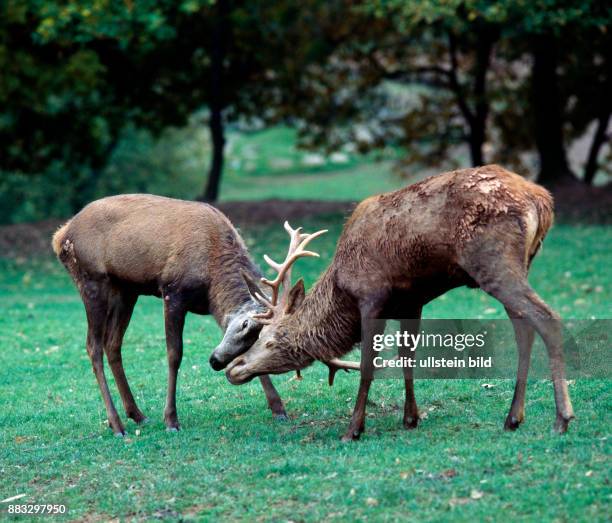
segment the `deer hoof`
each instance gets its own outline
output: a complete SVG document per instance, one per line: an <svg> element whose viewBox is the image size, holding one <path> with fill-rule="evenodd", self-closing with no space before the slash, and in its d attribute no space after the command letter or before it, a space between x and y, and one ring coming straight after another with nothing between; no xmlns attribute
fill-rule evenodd
<svg viewBox="0 0 612 523"><path fill-rule="evenodd" d="M361 433L360 431L353 431L349 430L340 440L344 443L354 441L356 441L360 439Z"/></svg>
<svg viewBox="0 0 612 523"><path fill-rule="evenodd" d="M178 424L177 426L170 426L166 428L166 431L169 432L175 432L175 433L180 431Z"/></svg>
<svg viewBox="0 0 612 523"><path fill-rule="evenodd" d="M140 412L132 413L132 412L127 414L128 418L132 419L135 423L139 425L147 423L150 420Z"/></svg>
<svg viewBox="0 0 612 523"><path fill-rule="evenodd" d="M275 421L284 422L289 421L289 418L287 414L285 413L279 413L277 414L273 414L273 418Z"/></svg>
<svg viewBox="0 0 612 523"><path fill-rule="evenodd" d="M119 420L114 423L108 422L108 427L113 433L115 437L123 437L127 435L127 432L126 432L124 427L120 420Z"/></svg>
<svg viewBox="0 0 612 523"><path fill-rule="evenodd" d="M518 418L514 416L508 415L508 416L505 421L504 426L504 430L509 431L514 431L518 429L523 420Z"/></svg>
<svg viewBox="0 0 612 523"><path fill-rule="evenodd" d="M570 422L575 416L571 416L565 417L561 415L557 415L557 417L554 426L554 431L558 433L558 434L562 434L566 433Z"/></svg>
<svg viewBox="0 0 612 523"><path fill-rule="evenodd" d="M403 427L407 430L412 430L417 428L419 420L418 416L414 417L408 417L404 418L403 423Z"/></svg>

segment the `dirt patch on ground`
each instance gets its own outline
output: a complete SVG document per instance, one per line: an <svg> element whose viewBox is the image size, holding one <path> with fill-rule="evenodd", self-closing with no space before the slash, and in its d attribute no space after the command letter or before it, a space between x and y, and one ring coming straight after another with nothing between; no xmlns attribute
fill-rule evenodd
<svg viewBox="0 0 612 523"><path fill-rule="evenodd" d="M225 202L220 203L216 206L229 217L237 226L247 228L256 224L281 223L285 220L296 222L300 219L321 215L338 213L349 214L354 206L355 202L306 200L274 200ZM555 199L555 213L559 221L579 221L585 223L612 223L612 188L608 187L597 188L585 186L579 183L571 183L556 188L553 192ZM24 258L51 253L50 239L53 233L65 220L51 219L39 222L0 226L0 258Z"/></svg>
<svg viewBox="0 0 612 523"><path fill-rule="evenodd" d="M281 223L287 220L296 222L300 219L320 215L339 213L345 214L350 212L354 206L353 202L299 200L275 200L255 201L222 202L215 206L224 212L236 226L247 228L256 224ZM67 220L64 219L51 219L38 222L0 226L0 258L27 258L39 255L51 254L51 237L55 230Z"/></svg>
<svg viewBox="0 0 612 523"><path fill-rule="evenodd" d="M229 217L232 222L242 227L260 223L264 224L273 223L278 223L282 224L285 220L294 221L304 218L321 215L339 213L349 213L355 207L355 202L339 201L297 200L286 200L273 199L262 201L247 201L225 202L220 203L216 206Z"/></svg>

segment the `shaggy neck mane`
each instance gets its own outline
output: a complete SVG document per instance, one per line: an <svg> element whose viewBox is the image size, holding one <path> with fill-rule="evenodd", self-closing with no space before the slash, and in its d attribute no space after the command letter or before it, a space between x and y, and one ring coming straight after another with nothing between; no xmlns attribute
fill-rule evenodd
<svg viewBox="0 0 612 523"><path fill-rule="evenodd" d="M290 346L295 347L298 352L307 355L311 358L323 361L342 356L349 352L360 339L360 318L359 311L354 299L338 287L333 276L334 270L332 265L317 282L312 289L306 296L303 303L292 316L293 320L288 330L289 335L292 339Z"/></svg>
<svg viewBox="0 0 612 523"><path fill-rule="evenodd" d="M245 307L255 310L260 308L252 299L241 275L242 271L247 272L256 282L262 277L262 273L251 259L245 246L233 236L229 235L223 241L222 246L211 261L215 267L210 271L211 277L209 288L209 309L219 325L225 330L228 315L232 314Z"/></svg>

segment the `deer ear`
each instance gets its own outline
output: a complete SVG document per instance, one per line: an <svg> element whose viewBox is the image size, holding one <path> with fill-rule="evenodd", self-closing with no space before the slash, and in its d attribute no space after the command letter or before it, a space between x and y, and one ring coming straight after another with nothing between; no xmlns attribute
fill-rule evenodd
<svg viewBox="0 0 612 523"><path fill-rule="evenodd" d="M305 289L303 279L300 278L296 284L292 288L288 295L287 299L287 303L285 309L285 314L292 314L302 303L305 297Z"/></svg>
<svg viewBox="0 0 612 523"><path fill-rule="evenodd" d="M264 292L261 289L252 277L247 273L243 270L240 271L242 277L245 282L250 293L253 299L257 299L255 294L259 294L261 296L265 296Z"/></svg>

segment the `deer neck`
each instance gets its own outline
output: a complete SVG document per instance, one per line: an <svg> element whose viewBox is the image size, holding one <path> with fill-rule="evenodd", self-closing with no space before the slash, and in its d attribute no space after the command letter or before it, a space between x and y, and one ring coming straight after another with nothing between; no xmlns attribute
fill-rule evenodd
<svg viewBox="0 0 612 523"><path fill-rule="evenodd" d="M241 274L245 272L255 280L259 280L262 274L258 267L254 264L246 252L242 253L231 252L227 255L216 257L213 269L210 274L209 299L209 308L211 313L220 326L225 329L229 317L241 311L257 311L262 308L251 297Z"/></svg>
<svg viewBox="0 0 612 523"><path fill-rule="evenodd" d="M324 361L343 356L351 350L360 337L360 315L355 299L337 286L331 267L314 286L310 293L306 296L303 303L296 312L292 315L293 323L289 330L292 340L291 346L301 354L299 359L307 362L313 359Z"/></svg>

